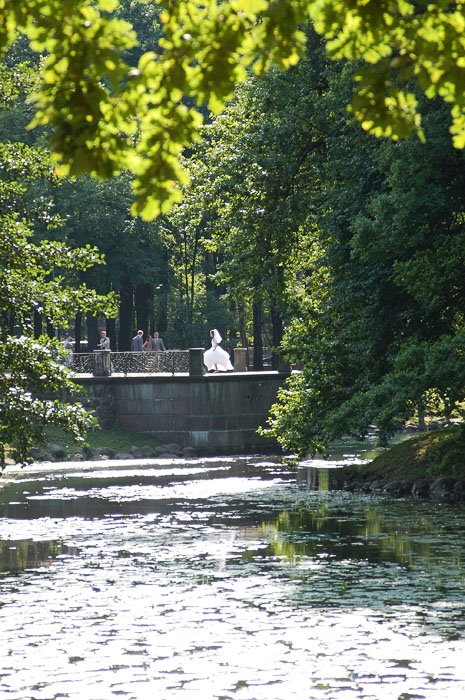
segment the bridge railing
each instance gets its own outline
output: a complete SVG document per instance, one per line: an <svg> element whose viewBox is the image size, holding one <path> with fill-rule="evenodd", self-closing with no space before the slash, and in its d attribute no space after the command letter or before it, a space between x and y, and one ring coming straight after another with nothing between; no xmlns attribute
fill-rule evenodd
<svg viewBox="0 0 465 700"><path fill-rule="evenodd" d="M78 374L90 374L96 376L109 376L113 374L172 374L187 374L191 376L202 376L207 371L203 362L204 348L191 348L187 350L176 350L145 352L111 352L107 350L96 350L91 353L73 353L70 357L68 366ZM248 350L244 348L234 348L233 353L233 363L235 372L245 372L249 370L247 359ZM277 370L282 373L290 373L291 367L287 363L281 362Z"/></svg>
<svg viewBox="0 0 465 700"><path fill-rule="evenodd" d="M132 352L114 352L108 353L111 373L121 373L125 375L135 373L153 374L162 373L189 373L189 350L168 350L166 351ZM71 361L71 368L77 373L98 375L104 373L99 368L108 351L96 351L91 353L73 353Z"/></svg>

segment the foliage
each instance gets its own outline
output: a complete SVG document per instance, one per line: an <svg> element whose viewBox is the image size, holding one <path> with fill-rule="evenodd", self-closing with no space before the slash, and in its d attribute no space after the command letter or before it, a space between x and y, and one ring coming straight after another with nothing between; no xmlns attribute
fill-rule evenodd
<svg viewBox="0 0 465 700"><path fill-rule="evenodd" d="M34 99L38 111L33 124L44 124L52 129L52 150L63 174L93 173L105 178L128 168L134 175L134 213L151 219L181 197L180 188L188 180L179 160L185 146L196 138L204 104L217 113L232 95L236 84L245 80L250 69L263 77L272 63L287 69L305 55L305 35L301 27L310 20L326 40L331 58L362 59L351 108L366 130L378 135L405 136L413 131L423 134L416 93L408 86L414 81L429 99L439 97L451 106L453 143L460 148L465 145L465 115L463 41L465 11L463 2L411 2L407 0L356 0L350 3L339 0L218 0L200 4L195 0L161 0L162 34L153 50L142 54L136 68L129 63L138 40L131 23L121 17L119 0L0 0L3 22L0 33L0 46L4 50L12 44L18 33L26 36L32 49L45 56L41 85Z"/></svg>
<svg viewBox="0 0 465 700"><path fill-rule="evenodd" d="M44 440L44 428L50 425L61 426L78 440L86 427L93 424L92 418L78 402L71 406L65 399L65 395L75 395L76 391L68 370L62 366L60 347L56 341L43 337L35 341L31 341L34 312L43 315L51 326L56 327L77 310L92 310L96 313L113 313L115 297L100 297L84 284L66 284L74 274L104 262L102 256L90 245L73 250L60 241L33 242L32 221L42 221L44 226L51 227L56 224L46 201L28 199L26 193L29 184L40 179L54 179L48 156L40 149L18 142L5 142L0 145L0 335L0 467L4 467L7 448L11 448L11 456L17 461L30 462L30 448ZM3 71L3 79L7 83L7 74ZM16 90L14 82L10 95ZM13 80L18 74L13 71Z"/></svg>
<svg viewBox="0 0 465 700"><path fill-rule="evenodd" d="M351 108L366 130L379 136L406 136L414 130L423 136L417 96L411 88L412 78L429 99L439 97L452 106L452 123L451 130L456 148L465 146L465 102L463 87L465 63L459 57L463 52L463 32L465 25L465 8L463 2L451 3L446 0L435 2L400 0L379 2L360 0L349 4L340 0L324 0L320 2L308 2L310 15L314 21L316 30L326 36L328 54L334 58L363 59L366 64L355 76L356 92Z"/></svg>
<svg viewBox="0 0 465 700"><path fill-rule="evenodd" d="M102 292L120 289L125 276L129 276L135 285L141 282L156 280L160 273L161 261L161 253L164 243L159 230L158 222L146 222L130 217L130 188L127 176L124 172L121 176L102 181L85 176L64 180L60 188L53 191L54 209L62 219L62 226L56 229L55 235L62 237L71 245L76 246L88 245L95 246L104 255L106 264L103 269L99 268L92 276L92 284Z"/></svg>
<svg viewBox="0 0 465 700"><path fill-rule="evenodd" d="M0 216L0 258L3 262L0 272L0 466L4 467L7 446L11 447L13 460L25 462L30 460L30 448L44 440L44 427L50 425L61 426L79 440L87 427L93 424L91 417L78 403L71 405L64 398L64 393L77 394L69 372L60 363L60 352L56 342L44 337L35 342L31 341L32 311L37 310L46 315L54 326L78 309L107 313L112 312L112 299L100 298L83 284L77 289L64 286L61 271L70 268L86 269L101 260L92 249L71 250L63 244L46 242L36 245L30 242L31 231L11 213ZM27 335L13 336L7 331L12 322ZM51 274L55 268L58 274L52 279Z"/></svg>
<svg viewBox="0 0 465 700"><path fill-rule="evenodd" d="M69 402L63 399L79 395L70 379L69 372L58 362L59 348L52 349L53 341L45 337L36 342L25 336L17 338L5 336L0 343L0 468L4 469L7 455L16 462L31 462L30 449L44 443L44 428L51 425L59 427L68 432L77 441L82 441L85 430L96 423L79 402Z"/></svg>
<svg viewBox="0 0 465 700"><path fill-rule="evenodd" d="M281 337L280 325L289 318L303 265L307 262L307 250L311 245L311 212L316 203L314 198L317 154L323 142L319 138L319 98L327 88L323 67L325 60L318 37L309 31L312 59L284 73L272 69L265 80L251 78L235 91L234 98L222 114L214 118L201 129L202 141L186 159L191 184L183 190L183 201L169 213L168 220L177 222L193 249L201 242L205 251L204 266L208 284L214 283L218 292L234 311L242 342L255 335L251 323L252 307L260 303L265 323L266 342L268 346L278 347ZM225 330L225 318L220 327Z"/></svg>
<svg viewBox="0 0 465 700"><path fill-rule="evenodd" d="M415 139L399 143L367 139L342 117L340 88L338 110L334 109L338 92L336 81L326 104L328 116L320 192L322 205L316 216L316 259L307 273L306 288L284 340L291 361L302 367L302 374L292 378L270 413L270 429L286 448L301 455L321 449L335 438L348 433L362 438L374 424L381 429L381 439L386 439L416 412L432 411L448 416L461 405L465 391L465 367L463 361L465 289L462 278L465 228L462 214L464 206L463 153L452 148L447 133L449 122L445 108L438 100L425 106L426 145Z"/></svg>

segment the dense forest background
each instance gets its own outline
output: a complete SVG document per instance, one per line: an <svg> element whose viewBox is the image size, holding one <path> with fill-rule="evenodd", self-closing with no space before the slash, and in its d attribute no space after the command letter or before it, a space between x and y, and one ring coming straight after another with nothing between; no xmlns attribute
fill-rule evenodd
<svg viewBox="0 0 465 700"><path fill-rule="evenodd" d="M46 148L47 128L28 130L32 114L28 98L38 70L37 59L20 41L10 49L2 64L3 101L0 114L1 178L10 187L1 204L5 211L13 206L32 223L34 243L53 240L74 247L96 249L105 257L105 265L59 272L69 286L88 285L101 295L116 294L116 307L104 315L76 308L56 326L43 308L34 309L34 334L76 338L77 351L83 339L95 348L99 328L106 327L114 350L128 350L135 330L159 331L170 349L207 346L209 328L218 327L228 348L254 344L254 368L262 369L264 356L270 354L275 368L282 356L302 372L292 375L271 414L270 429L286 448L304 454L347 432L363 435L374 423L387 437L410 417L433 410L449 417L460 407L465 391L465 181L464 154L450 145L450 114L442 101L418 96L422 106L425 143L415 136L407 140L378 139L364 133L347 110L356 61L329 61L322 39L307 27L308 58L284 73L272 68L264 79L251 77L236 89L234 98L219 116L206 113L199 139L183 156L190 178L181 202L150 223L130 216L130 180L125 174L102 181L86 176L57 180ZM127 53L126 61L135 67L142 52L155 47L159 33L158 9L153 5L127 1L119 13L136 27L141 45ZM9 317L10 330L18 330L18 318Z"/></svg>

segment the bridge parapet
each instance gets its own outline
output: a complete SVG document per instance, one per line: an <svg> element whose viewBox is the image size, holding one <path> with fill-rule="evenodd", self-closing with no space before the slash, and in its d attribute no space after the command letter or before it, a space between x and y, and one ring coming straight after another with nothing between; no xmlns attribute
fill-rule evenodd
<svg viewBox="0 0 465 700"><path fill-rule="evenodd" d="M127 375L136 373L151 374L164 374L189 373L189 350L175 350L140 352L111 352L103 350L97 350L92 353L76 353L72 355L71 367L77 374L90 374L96 376L108 376L114 373Z"/></svg>
<svg viewBox="0 0 465 700"><path fill-rule="evenodd" d="M70 366L77 374L84 375L88 374L97 377L121 374L125 376L135 374L185 374L196 377L204 375L206 371L203 361L204 348L191 348L187 350L179 350L132 352L114 352L107 350L96 350L90 353L74 353L71 358ZM251 371L248 360L249 349L243 348L233 348L233 363L235 372L246 372ZM278 367L279 373L290 373L291 369L290 365L281 360ZM272 368L267 363L261 371L267 372Z"/></svg>

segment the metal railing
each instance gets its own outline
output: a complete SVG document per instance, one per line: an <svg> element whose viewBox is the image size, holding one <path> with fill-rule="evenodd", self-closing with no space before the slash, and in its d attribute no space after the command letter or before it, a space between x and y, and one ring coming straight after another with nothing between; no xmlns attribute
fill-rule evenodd
<svg viewBox="0 0 465 700"><path fill-rule="evenodd" d="M132 352L110 352L111 373L121 373L125 375L135 373L154 374L161 373L189 373L189 350L168 350L166 351ZM100 351L90 353L73 353L71 367L74 372L82 374L95 374L97 358Z"/></svg>

